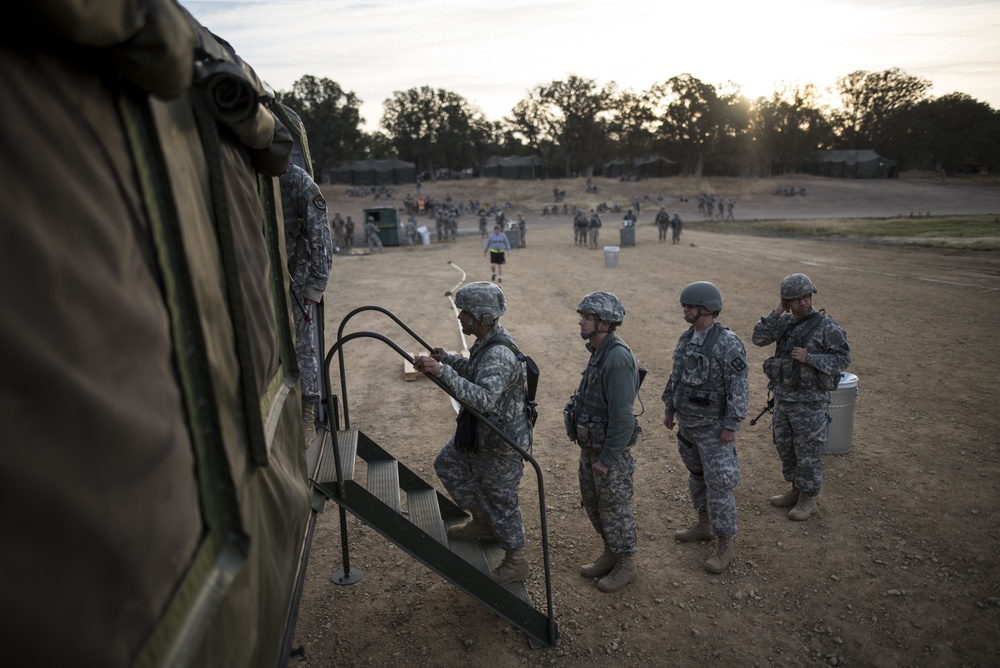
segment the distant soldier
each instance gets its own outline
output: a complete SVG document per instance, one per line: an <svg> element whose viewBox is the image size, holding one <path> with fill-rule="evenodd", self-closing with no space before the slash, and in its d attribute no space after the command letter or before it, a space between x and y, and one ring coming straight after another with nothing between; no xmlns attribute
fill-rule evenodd
<svg viewBox="0 0 1000 668"><path fill-rule="evenodd" d="M683 224L679 215L680 214L675 213L671 221L672 231L672 244L679 244Z"/></svg>
<svg viewBox="0 0 1000 668"><path fill-rule="evenodd" d="M735 203L735 198L729 198L727 204L727 220L734 220L733 210Z"/></svg>
<svg viewBox="0 0 1000 668"><path fill-rule="evenodd" d="M488 233L487 228L487 217L486 213L484 209L479 209L479 229L481 237L486 237Z"/></svg>
<svg viewBox="0 0 1000 668"><path fill-rule="evenodd" d="M658 237L660 242L665 242L667 239L668 228L670 227L670 217L663 206L661 206L659 211L656 216L655 221L658 231Z"/></svg>
<svg viewBox="0 0 1000 668"><path fill-rule="evenodd" d="M349 251L353 248L354 244L355 224L350 216L347 216L344 226L344 247Z"/></svg>
<svg viewBox="0 0 1000 668"><path fill-rule="evenodd" d="M587 237L588 221L586 216L582 210L578 210L575 215L573 223L574 229L574 237L576 245L587 245Z"/></svg>
<svg viewBox="0 0 1000 668"><path fill-rule="evenodd" d="M596 212L592 209L590 219L588 225L590 249L597 249L598 245L599 233L602 223L600 218Z"/></svg>
<svg viewBox="0 0 1000 668"><path fill-rule="evenodd" d="M718 203L718 219L723 219L725 210L725 204L724 200L720 196Z"/></svg>
<svg viewBox="0 0 1000 668"><path fill-rule="evenodd" d="M519 213L517 218L519 233L520 241L519 248L526 248L526 221L523 214Z"/></svg>
<svg viewBox="0 0 1000 668"><path fill-rule="evenodd" d="M453 243L457 242L458 216L457 211L452 207L447 216L447 232L449 241Z"/></svg>
<svg viewBox="0 0 1000 668"><path fill-rule="evenodd" d="M412 250L417 235L416 228L416 218L411 214L408 219L405 225L405 234L409 248Z"/></svg>
<svg viewBox="0 0 1000 668"><path fill-rule="evenodd" d="M339 212L336 212L333 217L332 223L333 239L333 244L334 250L339 252L340 248L344 245L344 221Z"/></svg>
<svg viewBox="0 0 1000 668"><path fill-rule="evenodd" d="M382 251L383 245L378 233L378 227L372 216L369 216L365 226L365 233L366 235L368 248L371 253L380 252Z"/></svg>

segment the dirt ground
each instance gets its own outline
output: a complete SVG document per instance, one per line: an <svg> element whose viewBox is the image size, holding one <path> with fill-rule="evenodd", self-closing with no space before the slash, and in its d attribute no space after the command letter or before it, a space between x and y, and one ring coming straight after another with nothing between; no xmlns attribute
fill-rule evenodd
<svg viewBox="0 0 1000 668"><path fill-rule="evenodd" d="M1000 213L1000 189L994 184L904 180L883 182L797 178L788 182L808 189L804 198L771 195L780 182L650 180L628 184L594 179L601 191L587 198L582 180L523 182L473 181L427 185L424 192L511 202L528 219L527 248L511 254L502 285L510 304L503 323L542 368L534 453L544 473L558 647L533 651L524 635L353 518L348 518L352 566L365 572L357 585L335 586L329 576L342 567L338 511L332 501L319 518L295 640L305 651L291 666L629 666L719 664L742 666L996 666L1000 623L1000 439L995 428L1000 318L1000 252L940 250L838 241L762 238L685 230L681 245L659 244L652 220L661 192L668 211L696 221L695 194L701 190L738 198L734 214L742 218L831 218L905 213ZM744 340L750 364L751 412L737 438L742 480L736 491L739 519L735 562L720 576L702 569L712 545L676 543L672 534L694 519L675 439L662 425L661 394L677 339L686 327L677 301L680 288L694 280L712 280L724 294L721 322ZM750 343L753 323L777 304L779 280L792 272L806 272L820 289L813 302L842 324L854 351L850 372L859 377L851 451L825 457L820 512L806 522L793 522L767 498L786 489L765 418L753 428L748 423L767 401L762 362L770 351ZM578 505L577 447L566 439L560 413L589 357L578 334L576 304L585 293L608 290L622 298L627 314L620 333L649 372L642 390L634 508L639 530L638 579L617 594L602 594L577 569L600 552L600 542ZM326 300L328 344L345 314L363 304L387 307L433 345L456 349L463 345L446 293L462 282L491 278L473 215L464 215L457 243L388 248L378 255L337 255ZM346 346L350 422L440 489L431 461L455 425L449 398L425 379L405 381L402 359L382 343L364 338ZM636 246L621 248L618 267L606 267L604 252L574 247L569 216L539 217L556 184L567 191L567 202L586 206L650 195L636 228ZM544 606L537 478L528 468L521 489L532 574L528 584L537 605ZM386 317L366 313L351 320L347 331L380 331L415 353L418 347ZM345 197L341 186L324 187L331 209L359 217L371 200ZM604 215L601 244L618 244L620 216ZM675 201L683 188L690 202Z"/></svg>

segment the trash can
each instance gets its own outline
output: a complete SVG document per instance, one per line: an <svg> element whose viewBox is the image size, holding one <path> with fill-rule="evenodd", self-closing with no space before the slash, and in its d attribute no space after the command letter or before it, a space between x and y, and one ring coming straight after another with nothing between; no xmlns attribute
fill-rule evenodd
<svg viewBox="0 0 1000 668"><path fill-rule="evenodd" d="M428 229L426 226L422 226L417 228L417 232L420 237L421 243L423 245L430 245L430 234Z"/></svg>
<svg viewBox="0 0 1000 668"><path fill-rule="evenodd" d="M508 229L505 233L512 249L516 249L520 247L520 230L516 228L512 229Z"/></svg>
<svg viewBox="0 0 1000 668"><path fill-rule="evenodd" d="M605 266L608 267L617 267L619 258L620 250L619 246L604 246Z"/></svg>
<svg viewBox="0 0 1000 668"><path fill-rule="evenodd" d="M831 420L828 428L827 441L820 454L842 454L848 452L851 447L856 397L858 393L858 376L842 371L837 389L830 393L829 413Z"/></svg>
<svg viewBox="0 0 1000 668"><path fill-rule="evenodd" d="M624 247L628 246L635 247L635 226L625 226L620 229L620 246Z"/></svg>

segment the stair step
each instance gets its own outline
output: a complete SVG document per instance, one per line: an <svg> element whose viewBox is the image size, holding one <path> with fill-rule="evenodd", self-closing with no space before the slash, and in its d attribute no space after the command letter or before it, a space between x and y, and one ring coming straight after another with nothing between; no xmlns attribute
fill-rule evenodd
<svg viewBox="0 0 1000 668"><path fill-rule="evenodd" d="M486 542L479 540L469 541L449 541L448 545L450 550L465 561L469 563L485 574L499 566L505 555L504 550L495 542ZM523 582L519 581L505 585L505 588L527 604L533 605L531 598ZM450 521L447 526L463 525L465 520Z"/></svg>
<svg viewBox="0 0 1000 668"><path fill-rule="evenodd" d="M401 504L397 461L393 459L384 459L368 461L367 490L391 508L398 513L402 510Z"/></svg>
<svg viewBox="0 0 1000 668"><path fill-rule="evenodd" d="M442 520L436 492L432 489L421 489L407 492L406 497L409 520L443 545L448 545L444 524Z"/></svg>
<svg viewBox="0 0 1000 668"><path fill-rule="evenodd" d="M354 479L354 473L357 447L358 443L358 430L343 430L336 432L338 448L340 455L342 473L345 481ZM322 450L320 454L315 476L315 480L321 483L336 483L337 479L336 463L333 450L332 435L326 432L322 441Z"/></svg>

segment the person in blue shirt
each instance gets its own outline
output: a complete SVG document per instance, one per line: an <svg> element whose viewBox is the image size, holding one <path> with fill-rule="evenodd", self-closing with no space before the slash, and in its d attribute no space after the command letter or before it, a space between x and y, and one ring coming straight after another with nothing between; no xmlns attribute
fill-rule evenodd
<svg viewBox="0 0 1000 668"><path fill-rule="evenodd" d="M501 284L502 278L503 268L506 262L506 252L512 251L511 246L507 237L501 230L500 225L495 225L493 233L488 237L484 246L484 256L489 252L492 275L491 279Z"/></svg>

